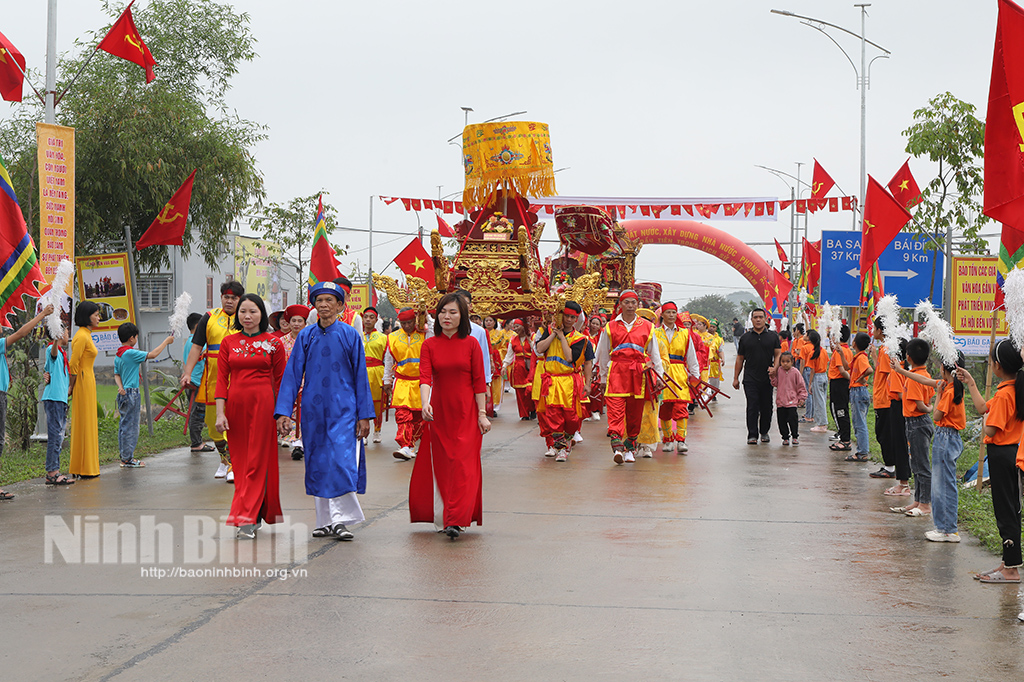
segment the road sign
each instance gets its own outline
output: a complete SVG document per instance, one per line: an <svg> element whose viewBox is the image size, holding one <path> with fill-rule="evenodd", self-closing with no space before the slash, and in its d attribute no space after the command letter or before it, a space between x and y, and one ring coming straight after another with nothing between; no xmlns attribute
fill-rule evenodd
<svg viewBox="0 0 1024 682"><path fill-rule="evenodd" d="M900 233L880 256L878 264L884 279L885 294L895 294L902 307L915 307L920 300L931 299L938 308L942 305L944 262L943 254L934 250L925 250L926 238L915 239L914 235ZM853 231L822 231L821 302L843 306L858 306L861 284L859 270L861 232Z"/></svg>

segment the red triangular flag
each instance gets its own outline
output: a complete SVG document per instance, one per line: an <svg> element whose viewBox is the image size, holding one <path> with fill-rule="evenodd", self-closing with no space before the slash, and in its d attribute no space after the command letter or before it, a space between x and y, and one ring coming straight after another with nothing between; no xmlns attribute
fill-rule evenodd
<svg viewBox="0 0 1024 682"><path fill-rule="evenodd" d="M820 278L821 262L820 242L813 243L803 237L803 254L804 264L807 274L807 291L813 293L817 287Z"/></svg>
<svg viewBox="0 0 1024 682"><path fill-rule="evenodd" d="M432 260L418 239L414 238L394 259L394 263L408 276L414 276L423 279L432 289L436 284L434 269Z"/></svg>
<svg viewBox="0 0 1024 682"><path fill-rule="evenodd" d="M134 23L131 11L132 0L96 49L105 51L113 55L135 63L144 68L146 75L146 83L151 82L156 77L152 68L158 64L141 38Z"/></svg>
<svg viewBox="0 0 1024 682"><path fill-rule="evenodd" d="M885 249L911 218L911 214L878 183L874 178L869 175L865 200L860 261L860 274L863 281L868 271Z"/></svg>
<svg viewBox="0 0 1024 682"><path fill-rule="evenodd" d="M788 258L783 248L776 237L774 240L781 263L789 263Z"/></svg>
<svg viewBox="0 0 1024 682"><path fill-rule="evenodd" d="M0 35L0 96L4 101L21 102L24 78L25 58L1 32Z"/></svg>
<svg viewBox="0 0 1024 682"><path fill-rule="evenodd" d="M322 203L322 194L318 201L318 208L314 226L313 243L311 250L308 282L310 286L319 282L329 281L338 277L340 264L333 246L328 242L326 227L326 218Z"/></svg>
<svg viewBox="0 0 1024 682"><path fill-rule="evenodd" d="M783 273L778 270L773 268L774 291L776 304L776 310L781 313L783 312L790 293L793 287L792 282Z"/></svg>
<svg viewBox="0 0 1024 682"><path fill-rule="evenodd" d="M1024 9L1009 0L999 0L999 7L985 131L984 166L984 214L997 221L1024 230L1024 144L1021 105L1024 100Z"/></svg>
<svg viewBox="0 0 1024 682"><path fill-rule="evenodd" d="M440 215L436 215L438 225L438 229L439 233L442 237L454 237L456 236L454 232L450 226L444 221Z"/></svg>
<svg viewBox="0 0 1024 682"><path fill-rule="evenodd" d="M812 199L820 199L825 197L835 184L833 180L818 162L814 158L814 163L812 179Z"/></svg>
<svg viewBox="0 0 1024 682"><path fill-rule="evenodd" d="M908 159L888 183L887 187L895 199L908 209L923 201L919 187L910 171Z"/></svg>
<svg viewBox="0 0 1024 682"><path fill-rule="evenodd" d="M183 245L183 235L186 228L194 179L197 170L194 170L165 205L146 231L136 243L135 248L140 251L144 248L154 245Z"/></svg>

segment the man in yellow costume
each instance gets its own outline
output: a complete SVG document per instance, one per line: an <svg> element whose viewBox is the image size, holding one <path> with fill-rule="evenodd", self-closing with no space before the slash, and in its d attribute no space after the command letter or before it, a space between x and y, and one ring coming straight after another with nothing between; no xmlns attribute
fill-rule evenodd
<svg viewBox="0 0 1024 682"><path fill-rule="evenodd" d="M661 306L663 326L655 330L666 375L666 385L662 393L662 402L659 414L662 426L662 452L670 452L674 449L680 453L688 452L688 447L685 442L689 412L688 407L691 402L691 379L694 383L700 372L695 346L691 341L691 331L677 326L678 312L675 302L666 302Z"/></svg>
<svg viewBox="0 0 1024 682"><path fill-rule="evenodd" d="M232 280L221 285L221 307L213 309L206 313L197 325L192 340L192 346L181 377L181 383L183 387L188 383L195 365L203 356L205 347L206 365L196 400L207 405L205 421L210 435L221 457L221 463L214 478L225 478L229 484L234 482L234 474L231 467L226 435L216 428L216 416L215 401L217 374L217 364L220 345L227 336L240 332L234 328L235 315L240 297L246 292L240 282Z"/></svg>
<svg viewBox="0 0 1024 682"><path fill-rule="evenodd" d="M362 313L362 329L367 371L375 413L373 438L372 443L381 443L381 429L384 406L383 397L384 371L384 357L387 346L387 336L375 329L378 319L377 310L372 306L364 309Z"/></svg>
<svg viewBox="0 0 1024 682"><path fill-rule="evenodd" d="M416 312L410 308L403 308L397 315L401 328L388 335L386 351L384 357L383 400L395 408L395 420L398 427L396 437L399 448L393 452L395 458L408 461L416 456L416 445L421 437L423 426L421 414L420 383L420 356L425 334L417 329Z"/></svg>
<svg viewBox="0 0 1024 682"><path fill-rule="evenodd" d="M565 462L573 446L575 433L579 430L585 411L583 400L587 394L594 357L594 353L588 338L573 328L583 309L574 301L567 301L562 312L562 327L552 325L541 330L536 345L536 353L543 358L544 372L539 388L533 396L537 403L538 419L545 434L550 436L556 462Z"/></svg>
<svg viewBox="0 0 1024 682"><path fill-rule="evenodd" d="M719 388L723 377L722 368L724 361L723 346L724 340L720 332L720 325L717 319L713 318L708 322L710 326L709 330L711 337L709 344L709 377L708 381L709 385L715 388ZM713 394L710 401L717 404L717 394Z"/></svg>

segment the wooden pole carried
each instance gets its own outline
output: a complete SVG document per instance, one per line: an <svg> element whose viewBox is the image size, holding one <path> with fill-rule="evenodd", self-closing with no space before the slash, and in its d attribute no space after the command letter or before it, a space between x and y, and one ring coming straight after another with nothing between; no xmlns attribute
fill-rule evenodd
<svg viewBox="0 0 1024 682"><path fill-rule="evenodd" d="M986 446L984 440L984 425L980 439L976 487L977 491L982 491L983 487L983 481L984 461L986 457ZM989 399L993 381L993 370L992 363L988 360L986 374L986 385L984 395L986 401ZM992 324L990 336L990 353L995 344L998 312L994 307L992 318Z"/></svg>

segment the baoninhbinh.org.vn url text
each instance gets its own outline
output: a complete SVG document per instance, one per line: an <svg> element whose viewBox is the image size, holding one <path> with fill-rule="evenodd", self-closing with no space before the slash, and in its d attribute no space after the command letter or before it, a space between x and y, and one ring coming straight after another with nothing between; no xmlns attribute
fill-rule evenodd
<svg viewBox="0 0 1024 682"><path fill-rule="evenodd" d="M178 566L167 567L141 566L140 571L140 577L162 579L217 578L271 578L282 580L307 577L307 570L303 568L296 568L274 567L270 568L227 566L196 568L190 568Z"/></svg>

